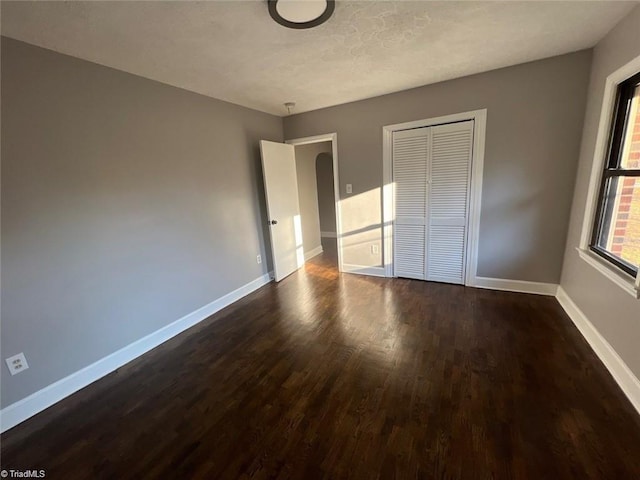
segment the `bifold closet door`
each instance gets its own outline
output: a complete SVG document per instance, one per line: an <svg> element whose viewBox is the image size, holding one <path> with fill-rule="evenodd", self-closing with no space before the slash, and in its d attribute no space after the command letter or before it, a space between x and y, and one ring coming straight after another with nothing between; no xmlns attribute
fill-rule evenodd
<svg viewBox="0 0 640 480"><path fill-rule="evenodd" d="M431 138L430 173L427 204L428 214L426 252L427 280L460 284L464 284L465 276L467 232L469 204L470 178L473 140L473 121L455 123L431 127Z"/></svg>
<svg viewBox="0 0 640 480"><path fill-rule="evenodd" d="M394 223L394 276L460 284L464 284L465 274L468 214L473 136L473 120L455 123L394 132L392 144L395 218Z"/></svg>
<svg viewBox="0 0 640 480"><path fill-rule="evenodd" d="M418 279L425 279L426 265L425 251L427 214L427 163L429 152L430 135L429 128L418 129L393 132L393 139L392 148L395 216L394 227L394 276Z"/></svg>

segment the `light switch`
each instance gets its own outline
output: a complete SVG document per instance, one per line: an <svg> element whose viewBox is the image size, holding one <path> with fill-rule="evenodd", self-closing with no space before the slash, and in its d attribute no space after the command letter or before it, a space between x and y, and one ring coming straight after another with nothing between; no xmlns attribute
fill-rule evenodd
<svg viewBox="0 0 640 480"><path fill-rule="evenodd" d="M346 184L346 192L347 194L351 194L352 192L352 184Z"/></svg>

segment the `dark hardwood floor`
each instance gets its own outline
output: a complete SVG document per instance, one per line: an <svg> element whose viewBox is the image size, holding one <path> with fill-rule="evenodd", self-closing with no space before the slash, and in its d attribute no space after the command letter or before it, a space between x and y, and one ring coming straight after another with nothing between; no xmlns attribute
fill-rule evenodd
<svg viewBox="0 0 640 480"><path fill-rule="evenodd" d="M640 418L600 362L553 298L399 279L385 279L337 273L329 254L314 258L305 268L279 283L266 286L135 361L2 435L2 469L46 469L48 479L231 479L256 478L345 479L640 479Z"/></svg>

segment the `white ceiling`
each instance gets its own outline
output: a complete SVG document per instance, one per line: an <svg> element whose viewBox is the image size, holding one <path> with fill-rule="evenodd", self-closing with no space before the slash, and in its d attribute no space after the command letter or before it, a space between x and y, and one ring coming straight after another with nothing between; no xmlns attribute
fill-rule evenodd
<svg viewBox="0 0 640 480"><path fill-rule="evenodd" d="M110 1L32 2L2 2L1 25L3 35L206 95L274 114L285 115L284 101L297 102L294 114L591 47L638 3L634 2L567 1L491 2L372 1L360 2L337 1L333 17L325 24L310 30L292 30L279 25L269 18L266 1L235 1L114 2Z"/></svg>

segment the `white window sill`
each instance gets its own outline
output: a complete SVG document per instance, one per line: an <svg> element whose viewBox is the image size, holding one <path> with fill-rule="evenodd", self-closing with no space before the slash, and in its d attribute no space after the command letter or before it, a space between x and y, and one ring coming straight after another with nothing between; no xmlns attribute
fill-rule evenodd
<svg viewBox="0 0 640 480"><path fill-rule="evenodd" d="M587 249L578 248L576 249L582 259L635 298L640 298L640 290L635 279L631 276L619 270Z"/></svg>

